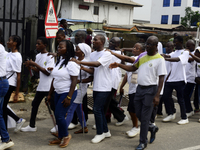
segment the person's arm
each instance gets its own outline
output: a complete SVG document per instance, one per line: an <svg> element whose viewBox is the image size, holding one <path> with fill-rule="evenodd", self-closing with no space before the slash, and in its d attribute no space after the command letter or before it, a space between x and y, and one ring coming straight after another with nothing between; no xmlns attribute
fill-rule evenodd
<svg viewBox="0 0 200 150"><path fill-rule="evenodd" d="M109 66L110 69L111 67L111 69L119 67L125 70L130 72L131 70L132 72L137 70L138 68L136 66L132 65L126 65L114 62L115 63L111 63Z"/></svg>
<svg viewBox="0 0 200 150"><path fill-rule="evenodd" d="M154 101L153 102L156 107L159 103L160 97L160 92L161 92L164 80L164 75L160 75L159 78L158 87L157 92L154 98Z"/></svg>
<svg viewBox="0 0 200 150"><path fill-rule="evenodd" d="M191 52L190 55L193 59L199 63L200 63L200 58L195 55L194 56Z"/></svg>
<svg viewBox="0 0 200 150"><path fill-rule="evenodd" d="M135 58L134 57L130 57L125 55L121 55L113 52L114 51L109 50L107 50L111 52L110 53L123 61L133 63L135 62Z"/></svg>
<svg viewBox="0 0 200 150"><path fill-rule="evenodd" d="M73 61L78 64L81 65L89 66L94 67L98 67L102 64L98 61L94 61L88 62L80 61L74 58L72 58L71 61Z"/></svg>
<svg viewBox="0 0 200 150"><path fill-rule="evenodd" d="M94 72L94 68L89 68L81 66L81 70L82 70L90 74L93 74Z"/></svg>
<svg viewBox="0 0 200 150"><path fill-rule="evenodd" d="M133 48L123 48L120 50L124 52L125 51L132 52L133 50Z"/></svg>
<svg viewBox="0 0 200 150"><path fill-rule="evenodd" d="M178 57L174 57L176 58L165 58L166 61L175 62L179 62L180 60L180 58Z"/></svg>
<svg viewBox="0 0 200 150"><path fill-rule="evenodd" d="M123 95L124 93L124 89L123 88L127 82L127 73L126 73L120 86L120 90L119 88L120 92L120 95Z"/></svg>
<svg viewBox="0 0 200 150"><path fill-rule="evenodd" d="M71 80L71 84L69 92L66 98L62 101L63 105L65 108L69 106L72 98L72 96L74 92L77 82L77 80L78 76L70 76Z"/></svg>
<svg viewBox="0 0 200 150"><path fill-rule="evenodd" d="M161 54L161 56L163 56L165 58L171 58L171 56L166 54Z"/></svg>
<svg viewBox="0 0 200 150"><path fill-rule="evenodd" d="M82 79L82 83L88 83L93 81L93 76L89 76L88 78L84 79ZM78 80L77 83L80 83L80 80Z"/></svg>
<svg viewBox="0 0 200 150"><path fill-rule="evenodd" d="M18 96L20 88L20 84L21 80L20 81L21 75L21 73L16 73L17 75L17 84L15 92L14 101L15 102L19 101L18 100Z"/></svg>

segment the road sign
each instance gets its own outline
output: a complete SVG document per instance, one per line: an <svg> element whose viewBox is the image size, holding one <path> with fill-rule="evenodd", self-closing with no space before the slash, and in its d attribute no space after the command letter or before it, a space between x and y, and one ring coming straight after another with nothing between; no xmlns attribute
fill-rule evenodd
<svg viewBox="0 0 200 150"><path fill-rule="evenodd" d="M54 0L49 0L49 1L46 14L45 23L45 32L46 38L54 38L56 37L56 33L58 29L58 22L54 6L53 1Z"/></svg>

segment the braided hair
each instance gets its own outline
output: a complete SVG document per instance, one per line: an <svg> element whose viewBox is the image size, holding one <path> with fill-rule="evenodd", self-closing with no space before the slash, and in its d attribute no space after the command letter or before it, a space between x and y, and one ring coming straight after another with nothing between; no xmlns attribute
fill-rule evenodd
<svg viewBox="0 0 200 150"><path fill-rule="evenodd" d="M17 35L12 35L11 37L14 43L15 42L17 43L16 47L18 51L20 47L19 47L21 44L21 38Z"/></svg>
<svg viewBox="0 0 200 150"><path fill-rule="evenodd" d="M66 52L64 56L65 56L65 59L60 66L59 69L61 69L64 64L66 66L68 63L71 57L75 57L75 53L73 43L71 41L67 40L64 40L59 43L64 42L65 42L66 46ZM59 56L57 60L56 66L59 64L61 56Z"/></svg>

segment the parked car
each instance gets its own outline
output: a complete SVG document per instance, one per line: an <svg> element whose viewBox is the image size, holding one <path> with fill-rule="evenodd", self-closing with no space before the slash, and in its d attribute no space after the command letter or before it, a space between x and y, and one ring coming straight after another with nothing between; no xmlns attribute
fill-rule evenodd
<svg viewBox="0 0 200 150"><path fill-rule="evenodd" d="M106 31L101 30L93 29L92 38L93 40L94 36L97 36L95 35L100 34L104 35L104 36L106 40L104 46L105 47L107 48L109 45L109 40L105 32ZM68 38L68 40L70 40L74 45L75 43L75 34L79 31L85 31L86 33L86 29L80 29L76 30L71 33L71 37Z"/></svg>

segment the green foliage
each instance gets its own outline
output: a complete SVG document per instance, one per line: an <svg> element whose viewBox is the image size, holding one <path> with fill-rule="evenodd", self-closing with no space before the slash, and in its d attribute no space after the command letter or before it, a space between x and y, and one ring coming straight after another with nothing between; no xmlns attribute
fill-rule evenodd
<svg viewBox="0 0 200 150"><path fill-rule="evenodd" d="M192 11L191 7L186 7L185 10L185 17L181 17L181 24L186 27L189 28L191 27L191 25L200 21L200 16L199 11Z"/></svg>

